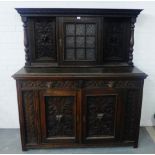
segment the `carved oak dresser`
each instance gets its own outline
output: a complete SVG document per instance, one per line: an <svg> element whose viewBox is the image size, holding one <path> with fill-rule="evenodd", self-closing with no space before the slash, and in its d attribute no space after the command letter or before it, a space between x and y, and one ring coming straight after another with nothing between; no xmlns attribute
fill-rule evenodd
<svg viewBox="0 0 155 155"><path fill-rule="evenodd" d="M135 67L133 63L134 29L137 15L142 11L135 9L59 9L20 8L16 9L22 18L24 30L25 57L26 61L25 66L19 71L12 76L16 79L17 89L22 149L25 150L32 148L72 147L88 147L131 145L137 148L138 144L139 128L141 112L143 85L144 79L148 76Z"/></svg>

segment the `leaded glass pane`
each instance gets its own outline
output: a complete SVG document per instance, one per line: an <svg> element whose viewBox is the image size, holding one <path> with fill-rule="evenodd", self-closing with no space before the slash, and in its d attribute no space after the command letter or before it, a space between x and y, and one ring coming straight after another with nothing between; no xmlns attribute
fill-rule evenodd
<svg viewBox="0 0 155 155"><path fill-rule="evenodd" d="M76 37L76 47L80 48L85 46L85 38L83 37Z"/></svg>
<svg viewBox="0 0 155 155"><path fill-rule="evenodd" d="M94 24L86 24L86 35L95 35L96 31L96 25Z"/></svg>
<svg viewBox="0 0 155 155"><path fill-rule="evenodd" d="M75 59L74 54L75 53L74 49L66 49L66 55L65 59L68 60L74 60Z"/></svg>
<svg viewBox="0 0 155 155"><path fill-rule="evenodd" d="M95 37L86 37L86 48L94 48L95 46Z"/></svg>
<svg viewBox="0 0 155 155"><path fill-rule="evenodd" d="M74 37L66 37L66 47L73 48L74 48Z"/></svg>
<svg viewBox="0 0 155 155"><path fill-rule="evenodd" d="M73 24L66 24L66 35L74 35L75 33L75 25Z"/></svg>
<svg viewBox="0 0 155 155"><path fill-rule="evenodd" d="M76 35L85 35L85 24L76 24Z"/></svg>
<svg viewBox="0 0 155 155"><path fill-rule="evenodd" d="M95 51L96 43L96 24L92 23L67 23L65 27L66 31L65 36L65 49L65 60L72 61L80 61L84 60L93 61L96 59L96 49Z"/></svg>
<svg viewBox="0 0 155 155"><path fill-rule="evenodd" d="M95 60L95 49L87 49L86 52L86 56L87 60Z"/></svg>
<svg viewBox="0 0 155 155"><path fill-rule="evenodd" d="M78 49L77 48L76 53L77 60L84 60L85 58L85 49Z"/></svg>

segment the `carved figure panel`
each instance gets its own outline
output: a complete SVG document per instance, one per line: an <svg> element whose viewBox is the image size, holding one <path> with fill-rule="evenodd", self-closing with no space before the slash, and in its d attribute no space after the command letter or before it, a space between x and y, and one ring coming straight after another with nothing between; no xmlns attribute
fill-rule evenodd
<svg viewBox="0 0 155 155"><path fill-rule="evenodd" d="M72 96L46 96L45 99L46 118L47 136L48 137L74 137L75 131L75 121L74 123L75 118L74 97Z"/></svg>
<svg viewBox="0 0 155 155"><path fill-rule="evenodd" d="M23 109L25 124L25 131L26 137L25 135L26 141L26 143L30 144L34 144L37 143L37 133L35 125L35 113L34 102L33 91L24 91L22 96L23 104Z"/></svg>
<svg viewBox="0 0 155 155"><path fill-rule="evenodd" d="M45 60L49 58L53 60L55 60L57 59L56 46L56 42L55 40L56 36L55 19L53 18L47 18L49 19L43 18L45 19L41 18L40 19L36 19L34 23L35 35L35 55L37 59L45 59Z"/></svg>
<svg viewBox="0 0 155 155"><path fill-rule="evenodd" d="M114 128L115 112L116 96L114 95L108 95L104 96L87 96L87 116L86 114L87 120L86 118L87 124L87 135L88 137L105 136L113 136L114 134Z"/></svg>

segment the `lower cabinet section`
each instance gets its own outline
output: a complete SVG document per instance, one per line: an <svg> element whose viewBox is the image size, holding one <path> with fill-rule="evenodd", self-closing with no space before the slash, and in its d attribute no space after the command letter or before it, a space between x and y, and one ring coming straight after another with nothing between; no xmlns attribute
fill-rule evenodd
<svg viewBox="0 0 155 155"><path fill-rule="evenodd" d="M71 146L76 147L114 145L132 145L136 148L138 143L139 127L141 108L142 96L143 80L135 80L125 81L127 80L118 81L114 80L110 81L103 80L91 81L82 80L55 81L51 79L50 81L40 80L17 80L17 84L19 107L20 120L22 144L23 150L30 148L63 147Z"/></svg>

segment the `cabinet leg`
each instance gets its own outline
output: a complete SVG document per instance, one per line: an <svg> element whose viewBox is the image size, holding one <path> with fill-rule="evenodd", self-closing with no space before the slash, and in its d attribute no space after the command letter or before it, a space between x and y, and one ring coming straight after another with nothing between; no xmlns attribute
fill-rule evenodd
<svg viewBox="0 0 155 155"><path fill-rule="evenodd" d="M28 149L26 147L22 147L22 151L27 151Z"/></svg>
<svg viewBox="0 0 155 155"><path fill-rule="evenodd" d="M138 142L135 142L133 146L133 148L138 148Z"/></svg>

